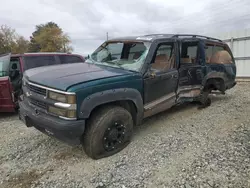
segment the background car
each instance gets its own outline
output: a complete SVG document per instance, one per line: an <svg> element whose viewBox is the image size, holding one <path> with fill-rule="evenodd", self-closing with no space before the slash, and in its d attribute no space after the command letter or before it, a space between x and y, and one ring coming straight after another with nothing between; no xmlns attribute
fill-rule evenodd
<svg viewBox="0 0 250 188"><path fill-rule="evenodd" d="M38 67L45 66L60 64L77 63L81 63L85 62L85 58L82 56L77 54L59 53L49 53L35 53L13 54L4 54L0 56L0 112L13 112L17 109L18 105L18 96L20 95L22 78L24 71L34 68Z"/></svg>

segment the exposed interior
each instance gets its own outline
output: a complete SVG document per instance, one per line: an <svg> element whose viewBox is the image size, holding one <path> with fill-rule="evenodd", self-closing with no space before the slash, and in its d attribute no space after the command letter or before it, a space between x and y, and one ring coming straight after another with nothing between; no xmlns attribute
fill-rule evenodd
<svg viewBox="0 0 250 188"><path fill-rule="evenodd" d="M156 52L155 58L152 64L152 68L161 71L166 71L172 68L174 68L175 64L174 46L173 42L168 44L161 44L158 48Z"/></svg>
<svg viewBox="0 0 250 188"><path fill-rule="evenodd" d="M135 71L139 71L145 60L151 44L150 42L130 41L108 41L110 42L106 42L99 47L92 53L90 57L91 61L86 62L101 64L105 66L117 67L122 68L129 70Z"/></svg>
<svg viewBox="0 0 250 188"><path fill-rule="evenodd" d="M233 61L232 57L226 49L222 46L211 45L207 45L205 50L206 58L206 63L224 64L229 64L233 63Z"/></svg>
<svg viewBox="0 0 250 188"><path fill-rule="evenodd" d="M181 54L180 63L181 65L185 64L196 63L197 57L198 46L198 42L183 42L182 45L181 50Z"/></svg>

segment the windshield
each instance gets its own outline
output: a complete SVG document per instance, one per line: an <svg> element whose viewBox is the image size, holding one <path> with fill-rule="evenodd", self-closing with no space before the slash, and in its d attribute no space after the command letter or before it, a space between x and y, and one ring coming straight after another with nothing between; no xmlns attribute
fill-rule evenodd
<svg viewBox="0 0 250 188"><path fill-rule="evenodd" d="M25 70L26 70L39 67L53 65L58 64L56 60L54 55L36 55L34 56L25 56L24 58L25 66Z"/></svg>
<svg viewBox="0 0 250 188"><path fill-rule="evenodd" d="M107 66L117 67L120 68L124 69L138 72L143 64L148 53L149 48L151 43L147 42L139 42L135 41L131 42L124 42L121 41L117 42L106 42L102 45L93 53L92 53L90 57L86 62L100 64Z"/></svg>
<svg viewBox="0 0 250 188"><path fill-rule="evenodd" d="M8 76L9 72L9 68L10 56L8 55L4 55L6 56L0 56L0 77Z"/></svg>

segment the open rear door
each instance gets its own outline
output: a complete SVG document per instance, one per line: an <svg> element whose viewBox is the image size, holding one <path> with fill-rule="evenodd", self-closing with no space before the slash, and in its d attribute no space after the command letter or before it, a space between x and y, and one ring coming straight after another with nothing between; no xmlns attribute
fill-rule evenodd
<svg viewBox="0 0 250 188"><path fill-rule="evenodd" d="M11 54L7 54L0 56L0 112L14 112L15 110L15 106L13 93L13 89L10 80L8 73L9 75L9 67Z"/></svg>

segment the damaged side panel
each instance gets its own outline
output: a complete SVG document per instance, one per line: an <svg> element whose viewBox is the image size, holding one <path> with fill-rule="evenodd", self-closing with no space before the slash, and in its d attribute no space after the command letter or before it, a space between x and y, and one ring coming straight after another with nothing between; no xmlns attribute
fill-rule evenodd
<svg viewBox="0 0 250 188"><path fill-rule="evenodd" d="M214 89L217 90L224 92L226 92L224 91L231 88L236 84L235 82L236 72L236 68L234 64L228 65L219 65L215 64L217 65L208 65L206 68L206 75L204 78L202 83L203 87L208 87L209 85L215 87Z"/></svg>
<svg viewBox="0 0 250 188"><path fill-rule="evenodd" d="M200 95L201 91L201 85L189 85L191 86L187 86L178 88L177 93L178 93L178 97L180 98L185 97L196 97Z"/></svg>

